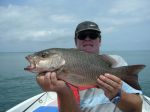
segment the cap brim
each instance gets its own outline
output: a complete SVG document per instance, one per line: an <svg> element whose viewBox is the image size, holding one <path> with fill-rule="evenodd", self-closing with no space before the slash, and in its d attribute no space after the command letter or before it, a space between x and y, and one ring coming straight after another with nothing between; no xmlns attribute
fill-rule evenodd
<svg viewBox="0 0 150 112"><path fill-rule="evenodd" d="M90 28L86 28L88 29L83 29L79 31L75 32L78 33L84 31L91 30L96 31L100 33L102 32L99 30L97 30L93 28L94 29Z"/></svg>

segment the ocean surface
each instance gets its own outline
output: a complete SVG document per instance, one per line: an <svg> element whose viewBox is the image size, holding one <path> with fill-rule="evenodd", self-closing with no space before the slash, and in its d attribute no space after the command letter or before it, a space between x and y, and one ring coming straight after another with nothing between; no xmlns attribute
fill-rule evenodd
<svg viewBox="0 0 150 112"><path fill-rule="evenodd" d="M25 68L28 64L28 63L25 58L26 54L27 55L31 53L22 53L18 52L20 53L0 53L0 112L3 112L9 109L19 103L29 98L42 92L41 88L37 85L35 78L35 74L24 71L24 66ZM121 56L127 61L129 65L136 64L145 64L146 66L146 68L142 71L140 72L139 77L139 81L142 88L144 94L150 97L150 51L113 51L109 52L104 52L102 53L109 54L116 54Z"/></svg>

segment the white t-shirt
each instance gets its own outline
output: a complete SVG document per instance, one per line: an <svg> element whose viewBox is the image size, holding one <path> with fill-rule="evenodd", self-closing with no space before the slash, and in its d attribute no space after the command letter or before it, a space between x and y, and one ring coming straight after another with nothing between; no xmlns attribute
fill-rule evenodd
<svg viewBox="0 0 150 112"><path fill-rule="evenodd" d="M104 91L101 89L95 88L91 88L91 89L79 91L80 99L80 105L82 112L112 112L114 110L115 106L115 104L111 103L108 98L104 95ZM125 60L121 57L117 55L108 55L112 58L116 60L116 64L115 62L112 66L113 68L122 66L126 66L127 64ZM137 93L142 94L142 91L138 90L135 89L128 85L127 83L123 82L122 89L123 90L128 93ZM115 112L122 112L118 107Z"/></svg>

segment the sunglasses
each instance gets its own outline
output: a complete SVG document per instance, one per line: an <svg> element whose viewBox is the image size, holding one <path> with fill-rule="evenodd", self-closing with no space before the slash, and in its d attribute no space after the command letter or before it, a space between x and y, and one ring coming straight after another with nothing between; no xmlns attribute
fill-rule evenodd
<svg viewBox="0 0 150 112"><path fill-rule="evenodd" d="M97 32L82 32L78 34L77 38L80 40L84 40L88 37L92 40L94 40L98 38L99 36L100 38L100 34Z"/></svg>

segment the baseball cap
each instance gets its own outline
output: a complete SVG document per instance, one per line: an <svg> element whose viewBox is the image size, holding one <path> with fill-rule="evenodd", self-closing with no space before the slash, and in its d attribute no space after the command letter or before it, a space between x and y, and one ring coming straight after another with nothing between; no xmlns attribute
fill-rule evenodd
<svg viewBox="0 0 150 112"><path fill-rule="evenodd" d="M91 30L98 31L100 34L101 32L97 24L93 22L89 21L83 21L85 22L81 22L81 23L77 25L75 32L75 34L79 33L79 32L87 30Z"/></svg>

